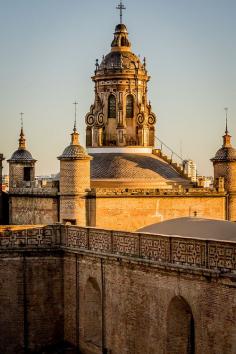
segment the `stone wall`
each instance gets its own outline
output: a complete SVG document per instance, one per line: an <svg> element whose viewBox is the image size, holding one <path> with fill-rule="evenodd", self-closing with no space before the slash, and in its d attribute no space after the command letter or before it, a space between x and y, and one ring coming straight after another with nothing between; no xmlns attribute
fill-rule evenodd
<svg viewBox="0 0 236 354"><path fill-rule="evenodd" d="M63 258L61 252L57 246L60 240L60 233L56 227L48 227L44 228L18 231L7 231L3 234L0 234L0 242L1 246L0 257L0 327L1 334L0 339L0 353L9 354L19 354L35 352L39 349L63 341Z"/></svg>
<svg viewBox="0 0 236 354"><path fill-rule="evenodd" d="M66 341L77 347L85 354L111 353L116 354L141 354L145 353L160 354L203 354L234 354L236 349L236 243L145 234L113 231L98 229L56 225L42 228L23 230L6 230L0 233L0 330L0 353L7 354L42 351L47 352L47 346Z"/></svg>
<svg viewBox="0 0 236 354"><path fill-rule="evenodd" d="M65 339L71 341L86 354L101 353L114 353L141 354L145 353L160 354L186 354L184 353L234 354L236 347L236 300L235 296L236 280L236 243L208 241L173 237L158 236L111 231L70 227L64 229L62 241L66 251L64 274L66 273L65 292L70 300L65 302ZM192 334L192 342L188 344Z"/></svg>
<svg viewBox="0 0 236 354"><path fill-rule="evenodd" d="M34 225L47 224L51 224L55 223L59 221L59 205L58 198L55 196L43 195L39 196L32 195L11 195L9 200L10 218L10 224L19 225L25 225L29 224Z"/></svg>
<svg viewBox="0 0 236 354"><path fill-rule="evenodd" d="M93 206L93 210L96 214L96 218L91 225L97 227L123 230L130 231L135 231L142 227L158 222L174 218L183 217L187 217L196 215L203 218L222 219L226 219L226 199L224 195L191 194L187 195L164 195L160 196L144 195L130 195L125 195L97 195L96 202L96 206Z"/></svg>

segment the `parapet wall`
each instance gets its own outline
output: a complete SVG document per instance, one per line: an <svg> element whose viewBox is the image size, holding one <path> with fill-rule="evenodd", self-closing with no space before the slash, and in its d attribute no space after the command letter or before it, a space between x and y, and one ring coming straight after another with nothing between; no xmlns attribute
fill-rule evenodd
<svg viewBox="0 0 236 354"><path fill-rule="evenodd" d="M0 251L21 250L23 251L43 248L62 249L68 252L85 252L94 253L101 256L105 255L113 257L127 257L135 260L156 262L163 265L172 264L177 266L192 267L214 270L221 272L229 272L236 273L236 242L207 240L188 238L173 236L157 235L138 233L132 233L91 228L86 227L68 226L57 224L43 227L30 228L26 229L6 229L0 230Z"/></svg>
<svg viewBox="0 0 236 354"><path fill-rule="evenodd" d="M43 227L20 227L0 228L0 354L50 353L56 352L55 345L61 350L63 343L68 343L78 349L84 354L120 353L135 354L151 353L156 354L187 354L187 344L191 338L191 353L233 354L236 344L235 324L236 320L236 242L215 241L116 231L56 224Z"/></svg>

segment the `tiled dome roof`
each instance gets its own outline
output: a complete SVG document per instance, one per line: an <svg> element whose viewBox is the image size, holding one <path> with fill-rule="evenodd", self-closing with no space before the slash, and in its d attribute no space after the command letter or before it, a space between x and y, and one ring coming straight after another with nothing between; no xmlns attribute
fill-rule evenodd
<svg viewBox="0 0 236 354"><path fill-rule="evenodd" d="M28 150L24 149L18 149L13 153L11 157L8 161L11 162L34 162L37 160L33 159L33 158L31 154Z"/></svg>
<svg viewBox="0 0 236 354"><path fill-rule="evenodd" d="M222 148L218 150L215 156L212 160L213 161L236 161L236 149L232 147L222 147Z"/></svg>
<svg viewBox="0 0 236 354"><path fill-rule="evenodd" d="M91 163L91 180L112 180L123 181L121 180L131 181L136 184L140 181L157 185L176 183L185 184L190 182L185 179L171 166L153 154L115 153L91 153L93 160Z"/></svg>
<svg viewBox="0 0 236 354"><path fill-rule="evenodd" d="M74 160L84 159L88 159L92 158L87 154L87 152L79 143L79 135L76 129L76 126L75 126L72 134L71 135L71 144L65 148L65 149L62 154L57 158L60 160Z"/></svg>
<svg viewBox="0 0 236 354"><path fill-rule="evenodd" d="M68 159L83 159L88 158L88 155L85 149L80 145L72 145L72 144L65 148L65 149L61 156L58 157L59 160Z"/></svg>

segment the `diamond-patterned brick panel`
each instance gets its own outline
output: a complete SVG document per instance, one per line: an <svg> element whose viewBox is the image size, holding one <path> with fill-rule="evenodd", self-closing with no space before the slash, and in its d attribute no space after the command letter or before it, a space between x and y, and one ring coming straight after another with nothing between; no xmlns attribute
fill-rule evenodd
<svg viewBox="0 0 236 354"><path fill-rule="evenodd" d="M66 242L66 246L69 247L81 249L88 249L88 234L87 229L83 228L77 228L79 227L73 228L74 227L71 227L67 228Z"/></svg>
<svg viewBox="0 0 236 354"><path fill-rule="evenodd" d="M139 256L139 235L137 234L128 233L120 232L114 232L113 235L113 253L130 256L134 256L137 257Z"/></svg>
<svg viewBox="0 0 236 354"><path fill-rule="evenodd" d="M209 268L214 268L212 269L221 268L233 270L236 270L236 244L227 243L223 243L210 241L208 245L208 264Z"/></svg>
<svg viewBox="0 0 236 354"><path fill-rule="evenodd" d="M89 230L89 249L93 251L107 252L110 253L112 252L112 248L111 233L110 231L100 230L91 230L93 229Z"/></svg>
<svg viewBox="0 0 236 354"><path fill-rule="evenodd" d="M176 238L171 238L171 259L172 263L183 264L194 266L205 267L206 265L206 242L197 240L186 239Z"/></svg>
<svg viewBox="0 0 236 354"><path fill-rule="evenodd" d="M157 261L169 262L170 260L170 240L168 237L160 236L156 236L142 235L141 238L141 257L146 258Z"/></svg>

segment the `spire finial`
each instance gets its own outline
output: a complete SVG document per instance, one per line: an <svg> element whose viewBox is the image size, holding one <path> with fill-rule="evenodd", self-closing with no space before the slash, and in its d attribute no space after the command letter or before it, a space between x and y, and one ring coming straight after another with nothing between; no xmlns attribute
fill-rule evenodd
<svg viewBox="0 0 236 354"><path fill-rule="evenodd" d="M226 120L226 128L225 133L227 136L229 132L228 131L228 107L225 107L224 110L225 110Z"/></svg>
<svg viewBox="0 0 236 354"><path fill-rule="evenodd" d="M225 135L223 137L223 147L231 147L231 137L228 131L228 108L226 108L228 107L224 108L226 116L226 124Z"/></svg>
<svg viewBox="0 0 236 354"><path fill-rule="evenodd" d="M23 126L23 117L24 113L22 112L20 113L21 119L21 127L20 134L19 145L19 149L25 149L26 145L25 144L25 140Z"/></svg>
<svg viewBox="0 0 236 354"><path fill-rule="evenodd" d="M22 112L20 113L21 119L21 131L23 134L23 117L24 113Z"/></svg>
<svg viewBox="0 0 236 354"><path fill-rule="evenodd" d="M77 130L77 108L78 102L75 101L73 104L75 105L75 116L74 123L74 127L73 131L76 132Z"/></svg>
<svg viewBox="0 0 236 354"><path fill-rule="evenodd" d="M73 104L75 105L75 113L74 124L73 133L71 135L71 144L74 145L78 145L79 143L79 135L77 131L77 108L78 102L75 101Z"/></svg>
<svg viewBox="0 0 236 354"><path fill-rule="evenodd" d="M120 4L117 4L119 5L115 8L118 9L120 12L120 24L124 23L123 22L123 10L127 9L126 8L123 4L122 0L120 0Z"/></svg>

